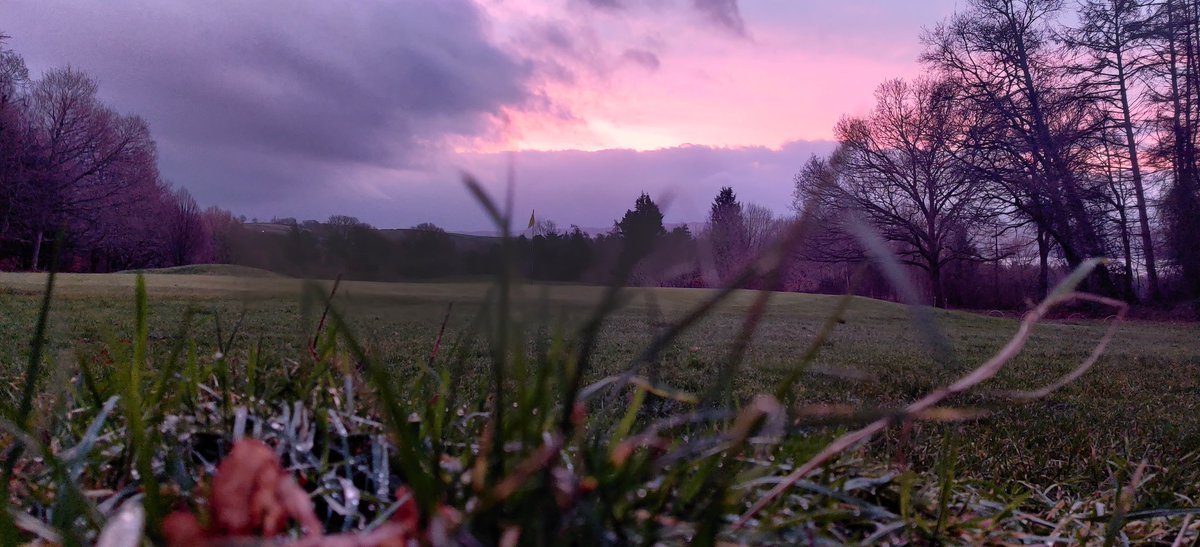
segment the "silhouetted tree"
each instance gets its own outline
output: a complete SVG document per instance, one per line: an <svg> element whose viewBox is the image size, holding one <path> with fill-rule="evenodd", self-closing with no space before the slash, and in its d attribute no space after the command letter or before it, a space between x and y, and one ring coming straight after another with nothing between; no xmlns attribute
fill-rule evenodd
<svg viewBox="0 0 1200 547"><path fill-rule="evenodd" d="M330 265L335 271L344 275L351 275L347 270L353 253L352 244L352 236L355 227L362 224L358 218L347 215L331 215L327 220L324 227L324 232L323 244L325 255L331 264Z"/></svg>
<svg viewBox="0 0 1200 547"><path fill-rule="evenodd" d="M707 226L708 243L710 247L714 264L721 284L728 283L734 274L741 270L749 245L747 228L742 207L731 187L722 187L711 205Z"/></svg>
<svg viewBox="0 0 1200 547"><path fill-rule="evenodd" d="M783 219L776 218L775 214L770 208L754 203L749 203L744 206L743 214L746 232L746 238L749 252L752 256L762 251L777 239L780 235Z"/></svg>
<svg viewBox="0 0 1200 547"><path fill-rule="evenodd" d="M1078 70L1086 76L1085 87L1079 91L1098 98L1100 108L1110 116L1115 135L1114 146L1105 146L1106 173L1111 185L1123 178L1121 174L1127 171L1137 211L1142 253L1144 257L1150 296L1155 300L1161 297L1142 162L1136 134L1141 124L1135 118L1131 88L1145 74L1150 61L1146 45L1151 34L1145 0L1087 0L1080 5L1078 25L1068 33L1068 47L1085 55ZM1121 220L1122 239L1128 238L1124 224L1126 215L1120 193L1113 187L1113 204ZM1127 276L1132 276L1131 252L1129 243L1125 243Z"/></svg>
<svg viewBox="0 0 1200 547"><path fill-rule="evenodd" d="M211 260L211 237L200 208L195 200L187 190L181 187L170 194L169 210L166 219L166 251L173 265L182 265L202 261Z"/></svg>
<svg viewBox="0 0 1200 547"><path fill-rule="evenodd" d="M316 226L308 225L303 227L295 224L289 226L283 245L283 255L286 272L292 275L312 277L331 277L343 272L328 271L321 249L320 241L314 229L320 229L319 222Z"/></svg>
<svg viewBox="0 0 1200 547"><path fill-rule="evenodd" d="M664 236L660 250L652 260L652 265L658 272L657 285L662 286L685 287L705 287L698 258L697 243L686 223L675 227Z"/></svg>
<svg viewBox="0 0 1200 547"><path fill-rule="evenodd" d="M531 238L520 237L518 241L519 253L529 276L534 279L561 281L578 281L583 273L591 264L591 239L577 226L573 226L566 233L559 233L553 222L540 220L535 228L535 235Z"/></svg>
<svg viewBox="0 0 1200 547"><path fill-rule="evenodd" d="M822 263L856 263L865 259L865 254L852 236L841 229L845 211L852 210L854 205L838 187L840 174L835 166L836 158L844 152L839 148L828 157L811 156L803 168L793 178L793 210L798 215L810 215L814 229L802 243L797 255L801 260Z"/></svg>
<svg viewBox="0 0 1200 547"><path fill-rule="evenodd" d="M29 151L29 137L25 116L20 102L29 84L29 75L23 59L15 52L5 47L6 36L0 33L0 244L10 238L10 229L20 212L17 208L21 201L19 194L27 187L27 173L25 168Z"/></svg>
<svg viewBox="0 0 1200 547"><path fill-rule="evenodd" d="M352 278L374 280L385 280L393 278L395 270L393 252L395 244L384 236L380 231L365 223L359 223L350 227L348 233L348 248L344 254L346 271ZM454 268L453 253L451 252L449 267Z"/></svg>
<svg viewBox="0 0 1200 547"><path fill-rule="evenodd" d="M844 118L835 129L843 149L835 165L840 175L825 190L839 194L827 200L828 207L849 208L875 226L885 240L896 243L894 250L903 261L927 272L934 306L945 307L941 274L943 267L951 261L960 258L950 241L955 229L960 229L974 219L979 185L957 160L955 133L961 130L963 121L955 106L954 90L948 82L921 78L913 84L898 79L886 82L876 91L877 105L866 118Z"/></svg>
<svg viewBox="0 0 1200 547"><path fill-rule="evenodd" d="M957 83L957 100L972 111L961 149L973 175L994 185L992 195L1016 213L1029 219L1056 244L1068 265L1074 268L1087 258L1109 254L1087 200L1090 191L1087 180L1080 177L1080 153L1087 150L1104 123L1091 97L1078 92L1077 80L1063 66L1064 52L1056 46L1056 18L1063 5L1062 0L970 0L964 9L926 34L924 60L945 78ZM1097 268L1087 284L1094 290L1109 295L1118 293L1107 267Z"/></svg>
<svg viewBox="0 0 1200 547"><path fill-rule="evenodd" d="M630 266L643 258L652 250L666 232L663 223L663 215L657 204L646 193L642 193L635 202L634 208L627 211L621 220L615 224L622 243L621 259L625 264Z"/></svg>
<svg viewBox="0 0 1200 547"><path fill-rule="evenodd" d="M401 271L404 275L414 278L429 278L442 277L455 273L458 260L455 243L444 230L431 223L422 223L407 231L400 241Z"/></svg>
<svg viewBox="0 0 1200 547"><path fill-rule="evenodd" d="M1178 271L1184 293L1193 296L1200 296L1200 214L1200 154L1197 139L1200 134L1200 3L1195 0L1162 0L1152 5L1150 36L1150 45L1154 58L1149 69L1154 77L1149 80L1149 97L1158 107L1158 141L1153 153L1169 167L1170 179L1161 203L1166 248Z"/></svg>

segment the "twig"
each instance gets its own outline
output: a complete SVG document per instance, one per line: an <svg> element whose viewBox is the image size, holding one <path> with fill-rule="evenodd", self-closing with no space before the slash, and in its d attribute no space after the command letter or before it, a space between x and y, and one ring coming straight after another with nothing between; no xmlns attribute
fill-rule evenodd
<svg viewBox="0 0 1200 547"><path fill-rule="evenodd" d="M328 313L334 297L340 284L341 273L336 278L328 298L326 301L321 317L313 337L310 343L309 350L314 363L319 362L319 357L317 348L319 337L325 325Z"/></svg>
<svg viewBox="0 0 1200 547"><path fill-rule="evenodd" d="M1101 340L1096 345L1091 353L1080 365L1057 381L1038 390L1009 392L1007 396L1018 399L1035 399L1042 398L1076 380L1090 369L1103 353L1114 336L1118 325L1124 318L1128 310L1128 305L1122 301L1091 294L1082 293L1075 295L1077 300L1088 301L1106 305L1118 310Z"/></svg>
<svg viewBox="0 0 1200 547"><path fill-rule="evenodd" d="M1187 515L1184 519L1179 532L1172 544L1172 547L1180 547L1182 544L1188 530L1188 528L1193 517L1193 515Z"/></svg>
<svg viewBox="0 0 1200 547"><path fill-rule="evenodd" d="M1112 305L1116 304L1121 316L1127 307L1124 303L1096 296L1073 292L1056 293L1050 296L1024 317L1015 335L997 354L970 373L947 387L933 392L905 407L905 414L915 414L923 412L952 396L963 392L991 378L1021 351L1031 335L1034 327L1051 309L1065 302L1083 300ZM798 481L837 455L869 439L892 423L894 417L883 417L860 429L838 438L793 472L756 502L732 525L735 531L747 524L750 519ZM1098 355L1094 352L1083 364L1065 378L1070 379L1076 378L1090 367ZM1048 393L1063 385L1061 380L1035 393ZM1111 331L1098 346L1101 351L1111 337Z"/></svg>
<svg viewBox="0 0 1200 547"><path fill-rule="evenodd" d="M442 322L431 352L428 363L430 367L432 367L438 355L448 321L450 317L453 306L453 301L447 305L446 312Z"/></svg>

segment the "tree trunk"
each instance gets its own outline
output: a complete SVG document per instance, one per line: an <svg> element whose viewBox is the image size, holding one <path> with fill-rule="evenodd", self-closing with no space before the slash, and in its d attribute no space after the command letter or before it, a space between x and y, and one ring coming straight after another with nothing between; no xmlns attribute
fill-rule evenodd
<svg viewBox="0 0 1200 547"><path fill-rule="evenodd" d="M1056 237L1067 263L1073 268L1079 265L1084 259L1103 255L1103 249L1079 192L1073 174L1052 134L1041 104L1041 93L1035 83L1023 35L1014 24L1010 27L1015 36L1017 52L1014 61L1017 65L1028 102L1031 127L1036 145L1034 151L1045 177L1043 189L1051 200L1057 222ZM1093 289L1102 294L1114 294L1117 290L1107 269L1102 266L1095 269L1091 276Z"/></svg>
<svg viewBox="0 0 1200 547"><path fill-rule="evenodd" d="M929 273L931 286L931 290L933 298L933 303L936 308L946 308L945 296L941 277L941 267L936 262L930 266Z"/></svg>
<svg viewBox="0 0 1200 547"><path fill-rule="evenodd" d="M1119 48L1116 54L1116 64L1124 130L1130 161L1131 172L1140 224L1140 233L1145 261L1150 300L1158 301L1161 297L1149 217L1147 209L1136 141L1133 128L1132 117L1127 88L1122 53Z"/></svg>
<svg viewBox="0 0 1200 547"><path fill-rule="evenodd" d="M1167 17L1166 50L1172 112L1173 162L1174 187L1167 193L1167 209L1173 224L1168 230L1168 235L1175 258L1181 267L1183 278L1196 284L1195 291L1200 294L1200 268L1196 267L1188 255L1195 252L1190 249L1196 245L1184 225L1196 214L1187 207L1191 197L1187 195L1197 175L1195 145L1192 139L1194 124L1191 100L1194 90L1192 85L1196 77L1196 71L1192 34L1194 23L1186 14L1176 14L1174 1L1164 3ZM1178 35L1182 27L1184 36Z"/></svg>
<svg viewBox="0 0 1200 547"><path fill-rule="evenodd" d="M8 206L5 211L4 217L2 222L0 222L0 240L4 239L8 232L10 224L10 219L12 215L13 204L10 202Z"/></svg>
<svg viewBox="0 0 1200 547"><path fill-rule="evenodd" d="M1138 299L1133 286L1134 273L1132 263L1133 262L1131 244L1131 237L1129 232L1127 216L1124 205L1118 208L1120 224L1120 235L1124 252L1125 270L1125 278L1122 283L1126 301L1134 302Z"/></svg>
<svg viewBox="0 0 1200 547"><path fill-rule="evenodd" d="M1002 307L1001 302L999 284L1000 262L1000 255L998 241L999 236L997 233L994 237L993 271L992 295L993 299L993 307L999 308Z"/></svg>
<svg viewBox="0 0 1200 547"><path fill-rule="evenodd" d="M1038 290L1038 296L1039 300L1045 299L1048 294L1048 260L1050 247L1047 235L1040 227L1037 231L1036 241L1038 245L1039 259Z"/></svg>
<svg viewBox="0 0 1200 547"><path fill-rule="evenodd" d="M31 271L38 271L41 249L43 243L44 233L42 229L38 229L35 237L32 255L31 266Z"/></svg>

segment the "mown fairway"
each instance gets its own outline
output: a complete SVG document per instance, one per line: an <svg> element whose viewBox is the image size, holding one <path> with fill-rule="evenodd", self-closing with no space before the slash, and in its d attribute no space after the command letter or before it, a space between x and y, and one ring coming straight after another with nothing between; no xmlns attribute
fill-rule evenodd
<svg viewBox="0 0 1200 547"><path fill-rule="evenodd" d="M1073 368L1090 350L1106 324L1099 321L1062 321L1041 325L1023 354L983 388L951 402L954 406L990 410L989 417L956 426L962 474L982 479L1026 479L1041 485L1062 484L1080 492L1111 486L1112 462L1149 460L1156 474L1143 488L1152 497L1171 504L1168 492L1196 493L1200 470L1195 460L1200 444L1200 329L1194 324L1130 322L1123 325L1109 351L1083 379L1044 400L1014 405L988 393L1041 386ZM934 318L954 349L951 359L935 363L904 306L856 298L796 391L796 404L847 404L865 410L896 407L955 379L984 360L1016 330L1016 320L953 312L936 312ZM287 278L175 274L147 274L152 341L173 337L187 308L201 310L191 331L204 351L215 351L214 317L219 317L226 335L244 311L238 352L261 340L263 351L278 361L300 361L321 310L302 305L303 282ZM428 355L449 302L454 304L446 336L453 338L470 329L490 286L483 284L399 284L344 282L337 298L356 327L355 334L395 368L397 381L402 383ZM128 338L132 327L134 274L60 275L50 322L51 358L61 367L74 361L67 349L87 350L106 340ZM771 388L795 364L824 319L833 313L838 297L780 293L774 297L733 387L742 399ZM630 289L626 305L612 317L602 337L595 378L618 372L657 330L703 300L711 291L691 289ZM659 382L698 394L709 389L755 293L743 292L687 333L663 358L657 369ZM0 359L6 396L13 398L45 279L42 274L0 274ZM544 333L570 329L585 319L602 288L566 286L525 286L520 290L521 316L529 327L545 326ZM895 433L872 446L878 458L894 458L901 444L905 459L921 467L935 460L944 426L918 424L906 443ZM482 340L474 354L482 367L487 355ZM66 372L47 374L55 382L72 373ZM620 407L620 398L602 404Z"/></svg>

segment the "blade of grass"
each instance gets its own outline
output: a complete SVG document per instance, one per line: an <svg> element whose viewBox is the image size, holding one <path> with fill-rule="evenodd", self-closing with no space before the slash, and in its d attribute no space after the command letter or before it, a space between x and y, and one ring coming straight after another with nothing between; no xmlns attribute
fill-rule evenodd
<svg viewBox="0 0 1200 547"><path fill-rule="evenodd" d="M135 332L132 362L128 364L126 391L122 401L129 434L129 441L144 496L143 505L146 511L148 533L154 538L158 537L158 527L164 514L162 506L157 477L155 477L152 463L155 447L152 436L147 434L145 419L145 409L142 398L143 383L142 378L144 369L147 365L148 346L148 300L144 277L139 272L135 281Z"/></svg>
<svg viewBox="0 0 1200 547"><path fill-rule="evenodd" d="M180 369L179 362L184 349L188 344L189 334L196 311L193 307L189 307L185 312L173 340L172 348L164 365L156 371L157 378L154 386L150 391L150 397L146 404L152 410L151 423L158 423L167 410L163 402L175 383Z"/></svg>
<svg viewBox="0 0 1200 547"><path fill-rule="evenodd" d="M913 284L911 279L876 229L857 215L851 215L848 224L849 231L866 249L869 255L880 267L892 287L896 289L908 307L912 322L925 340L933 358L937 363L946 366L955 364L955 357L948 340L940 330L930 311L930 307L923 302Z"/></svg>
<svg viewBox="0 0 1200 547"><path fill-rule="evenodd" d="M38 317L30 344L30 352L23 380L22 393L19 405L12 417L21 431L26 431L34 397L36 393L41 364L46 344L46 332L49 318L54 286L65 231L60 230L54 241L50 264ZM12 474L23 451L23 444L17 443L9 450L4 463L3 471L0 475L0 502L8 503ZM16 545L17 531L15 523L7 511L0 511L0 539L5 547Z"/></svg>
<svg viewBox="0 0 1200 547"><path fill-rule="evenodd" d="M1106 526L1104 543L1105 547L1110 547L1116 543L1126 523L1126 515L1132 507L1134 494L1140 485L1142 478L1147 467L1147 461L1143 460L1137 467L1131 477L1128 485L1123 486L1118 483L1117 496L1114 505L1113 513Z"/></svg>
<svg viewBox="0 0 1200 547"><path fill-rule="evenodd" d="M336 328L351 354L366 370L368 377L377 391L385 415L397 440L395 453L406 481L413 492L415 498L423 510L423 515L432 515L439 497L433 471L425 468L423 463L428 458L423 458L419 451L420 441L408 422L408 415L404 410L402 400L390 374L378 361L368 355L351 332L348 324L335 307L329 305L329 320ZM310 285L309 289L324 297L318 288Z"/></svg>
<svg viewBox="0 0 1200 547"><path fill-rule="evenodd" d="M320 362L320 357L318 350L318 344L321 333L325 325L329 309L340 285L341 279L341 274L338 274L334 281L328 297L325 301L323 311L309 345L309 352L314 362Z"/></svg>
<svg viewBox="0 0 1200 547"><path fill-rule="evenodd" d="M843 321L843 317L853 299L854 291L858 286L866 270L865 265L860 265L855 271L850 282L850 289L845 294L838 298L834 311L828 315L800 358L786 377L776 388L775 397L782 401L788 402L793 398L792 388L811 364L837 325Z"/></svg>
<svg viewBox="0 0 1200 547"><path fill-rule="evenodd" d="M934 542L940 542L950 511L957 460L957 436L951 427L943 438L943 443L941 457L938 468L939 487L940 489L936 524L934 532Z"/></svg>

